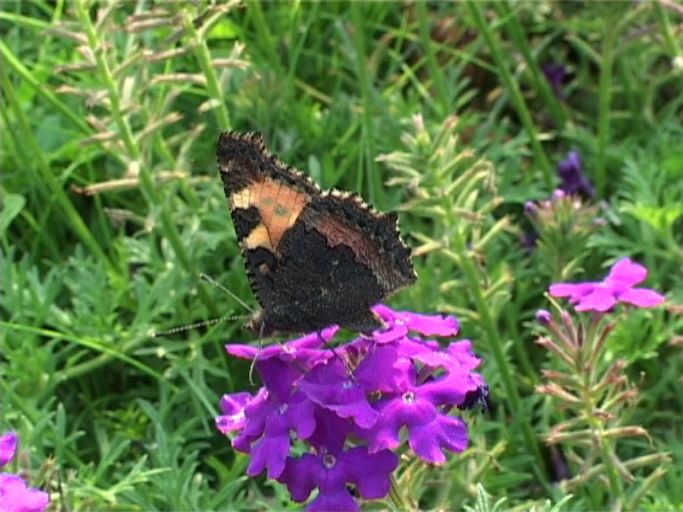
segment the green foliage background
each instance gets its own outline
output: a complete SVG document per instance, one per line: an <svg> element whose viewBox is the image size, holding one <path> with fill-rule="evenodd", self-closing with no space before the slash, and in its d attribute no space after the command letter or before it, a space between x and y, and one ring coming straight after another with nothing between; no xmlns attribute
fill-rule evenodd
<svg viewBox="0 0 683 512"><path fill-rule="evenodd" d="M250 388L247 365L228 359L221 346L229 340L253 340L238 320L153 339L154 332L227 314L248 314L234 299L197 279L203 271L254 306L215 168L215 142L222 129L259 130L282 160L308 172L322 187L355 190L380 210L399 209L404 236L415 249L418 283L390 300L393 306L455 313L483 360L483 372L491 386L491 411L468 414L472 447L440 469L408 464L400 475L406 493L422 508L549 508L564 496L542 435L565 414L554 402L533 392L548 355L534 344L533 316L549 283L558 279L598 279L614 259L628 255L651 269L646 285L666 293L671 305L681 302L683 183L683 64L680 5L668 2L563 3L554 1L449 3L90 2L1 2L0 7L1 173L0 430L18 430L35 483L50 489L55 509L276 509L294 507L278 484L245 478L246 457L234 453L212 424L221 393ZM629 374L642 391L628 421L647 428L652 438L621 445L622 453L669 452L673 461L656 480L637 470L619 506L658 510L683 506L681 317L674 308L638 312L621 320L610 341L608 356L630 360ZM524 201L547 198L557 183L555 167L571 148L580 152L606 222L580 245L526 251L518 239L530 227L522 212ZM561 507L579 510L612 508L615 499L590 482L573 490ZM564 100L555 97L539 66L546 62L565 65ZM570 254L561 277L549 261Z"/></svg>

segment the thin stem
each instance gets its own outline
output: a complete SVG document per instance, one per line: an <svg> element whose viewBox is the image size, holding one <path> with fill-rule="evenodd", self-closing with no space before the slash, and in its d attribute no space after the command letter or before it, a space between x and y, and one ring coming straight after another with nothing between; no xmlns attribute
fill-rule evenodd
<svg viewBox="0 0 683 512"><path fill-rule="evenodd" d="M434 41L431 36L430 31L430 25L431 21L428 17L428 15L425 1L417 1L416 6L418 20L420 41L426 57L426 63L436 91L438 99L439 109L438 116L446 116L449 112L449 105L448 96L442 69L437 62L434 50Z"/></svg>
<svg viewBox="0 0 683 512"><path fill-rule="evenodd" d="M524 409L516 381L512 376L512 370L507 359L501 338L483 293L480 279L475 266L467 254L465 243L458 229L453 229L454 248L459 258L460 264L469 289L473 297L485 333L503 383L507 391L511 409L517 425L521 428L526 448L534 457L534 471L540 482L546 489L550 490L550 486L547 480L545 464L539 447L531 427L531 422L521 413Z"/></svg>
<svg viewBox="0 0 683 512"><path fill-rule="evenodd" d="M552 188L554 182L553 171L541 144L530 113L518 87L515 79L509 70L507 64L508 60L505 52L491 30L489 24L485 19L482 10L482 4L475 2L470 2L466 4L473 16L477 28L484 38L490 50L500 77L508 92L529 139L536 162L541 168L547 189Z"/></svg>
<svg viewBox="0 0 683 512"><path fill-rule="evenodd" d="M35 165L38 172L37 181L46 185L47 190L60 206L66 217L67 221L76 235L95 258L104 261L114 273L119 274L108 257L101 248L76 209L53 172L34 136L33 132L16 96L4 66L0 66L0 81L8 103L14 112L19 129L22 134L22 143L34 157Z"/></svg>
<svg viewBox="0 0 683 512"><path fill-rule="evenodd" d="M356 71L363 99L362 138L361 137L360 178L365 173L369 190L369 196L376 204L384 204L384 193L382 184L381 173L376 167L374 158L375 152L372 123L372 114L374 103L372 96L372 89L366 59L365 38L365 20L359 3L351 3L351 12L353 23L352 35L355 48L355 57Z"/></svg>
<svg viewBox="0 0 683 512"><path fill-rule="evenodd" d="M544 104L547 106L557 128L563 127L566 121L566 114L561 105L541 71L528 43L528 39L523 29L511 7L510 0L502 1L494 4L505 19L505 26L511 39L523 57L530 75L533 87L539 93Z"/></svg>
<svg viewBox="0 0 683 512"><path fill-rule="evenodd" d="M408 510L408 507L400 491L395 478L393 474L390 477L390 483L389 496L392 502L398 510Z"/></svg>
<svg viewBox="0 0 683 512"><path fill-rule="evenodd" d="M84 121L70 108L64 103L48 88L38 81L35 77L0 39L0 54L2 58L3 65L8 67L21 78L22 83L29 85L37 95L43 98L46 102L54 107L59 113L63 115L85 134L91 135L92 131Z"/></svg>
<svg viewBox="0 0 683 512"><path fill-rule="evenodd" d="M673 28L669 19L668 14L662 5L661 0L658 0L653 3L654 10L661 28L661 32L663 35L668 51L672 58L681 56L681 49Z"/></svg>
<svg viewBox="0 0 683 512"><path fill-rule="evenodd" d="M218 102L218 107L213 109L216 115L217 121L221 129L228 130L231 126L229 116L223 96L220 84L211 60L211 56L205 39L200 37L193 23L192 17L188 15L185 20L185 28L192 41L195 56L207 81L206 85L210 97Z"/></svg>
<svg viewBox="0 0 683 512"><path fill-rule="evenodd" d="M83 4L83 0L76 0L75 5L81 27L84 29L88 44L94 55L98 71L107 89L108 97L111 106L110 112L114 121L118 128L118 132L131 160L138 161L140 157L140 151L134 139L130 126L126 117L122 114L119 94L118 89L106 59L104 47L99 45L98 37L89 15Z"/></svg>
<svg viewBox="0 0 683 512"><path fill-rule="evenodd" d="M607 23L605 29L606 33L603 42L601 62L600 67L599 90L599 102L597 144L597 157L595 174L596 192L597 199L604 198L606 182L606 159L607 147L609 140L609 118L611 101L612 71L614 45L616 37L616 30L612 24Z"/></svg>
<svg viewBox="0 0 683 512"><path fill-rule="evenodd" d="M586 329L585 340L577 355L575 371L582 376L582 382L580 393L583 412L591 429L594 442L598 444L600 455L606 471L609 483L611 496L621 502L623 498L623 490L617 469L614 467L613 460L614 455L610 441L604 436L604 423L595 413L597 405L592 392L595 387L597 376L597 363L589 364L587 362L593 353L596 344L594 340L600 324L601 316L596 314L592 316Z"/></svg>
<svg viewBox="0 0 683 512"><path fill-rule="evenodd" d="M95 56L97 67L100 77L108 92L110 103L110 110L112 117L118 128L119 134L126 148L130 160L139 164L139 171L138 176L142 193L151 209L155 205L160 205L159 214L163 234L170 244L183 269L190 274L196 274L194 267L176 227L173 219L160 196L148 165L144 165L141 161L141 151L135 140L126 116L122 112L118 88L105 57L104 51L99 42L98 37L89 15L83 4L83 0L77 0L75 4L80 22L84 30L90 47ZM212 316L218 316L217 311L213 302L204 289L200 288L198 292L200 298L207 307Z"/></svg>

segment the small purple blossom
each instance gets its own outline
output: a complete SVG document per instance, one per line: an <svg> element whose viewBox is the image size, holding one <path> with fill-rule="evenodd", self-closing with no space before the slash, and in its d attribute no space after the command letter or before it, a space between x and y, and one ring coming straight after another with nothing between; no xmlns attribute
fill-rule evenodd
<svg viewBox="0 0 683 512"><path fill-rule="evenodd" d="M20 476L9 473L0 473L0 511L5 512L41 512L47 508L49 502L49 498L48 494L38 489L27 487L25 482ZM0 467L4 466L12 460L16 452L17 444L17 436L11 431L0 436Z"/></svg>
<svg viewBox="0 0 683 512"><path fill-rule="evenodd" d="M563 88L566 75L565 67L561 64L548 63L541 64L541 69L546 79L549 83L554 94L557 98L562 100L566 97Z"/></svg>
<svg viewBox="0 0 683 512"><path fill-rule="evenodd" d="M0 436L0 467L4 466L10 462L14 457L16 451L17 443L17 436L12 432L8 432Z"/></svg>
<svg viewBox="0 0 683 512"><path fill-rule="evenodd" d="M480 361L473 353L471 342L467 340L452 342L443 349L436 340L423 338L456 336L459 327L455 317L394 311L382 304L372 308L385 325L371 334L364 334L332 351L324 345L337 333L335 327L259 351L247 345L226 345L230 355L256 360L255 367L265 384L256 395L242 392L224 395L220 402L222 414L215 421L222 434L231 434L233 448L251 455L247 473L252 477L266 470L268 477L286 484L294 501L304 502L316 488L318 493L308 506L308 510L359 510L358 505L347 487L352 485L363 499L382 498L388 493L391 474L398 465L398 457L394 452L405 440L416 456L437 465L446 461L446 452L462 452L468 443L467 427L461 419L448 413L485 401L487 387L480 375L474 372ZM297 442L307 447L301 456L292 455L292 445Z"/></svg>
<svg viewBox="0 0 683 512"><path fill-rule="evenodd" d="M552 314L547 310L543 309L539 309L536 313L536 319L540 324L545 325L549 325L552 320Z"/></svg>
<svg viewBox="0 0 683 512"><path fill-rule="evenodd" d="M595 194L593 187L589 181L583 173L581 160L578 152L573 150L568 152L566 158L558 164L557 171L561 181L560 188L566 193L572 195L578 194L588 199L593 198Z"/></svg>
<svg viewBox="0 0 683 512"><path fill-rule="evenodd" d="M628 258L622 258L613 265L605 279L600 282L568 283L558 283L550 286L549 291L552 296L559 297L568 297L570 302L574 305L577 311L588 311L603 312L611 310L618 301L642 308L649 308L659 305L665 300L664 296L653 290L645 288L634 288L635 285L643 281L647 275L647 269L643 266L633 262Z"/></svg>

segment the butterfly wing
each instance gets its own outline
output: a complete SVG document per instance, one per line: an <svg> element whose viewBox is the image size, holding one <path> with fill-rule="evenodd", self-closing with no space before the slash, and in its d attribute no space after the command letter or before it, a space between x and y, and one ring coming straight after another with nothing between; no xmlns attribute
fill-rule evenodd
<svg viewBox="0 0 683 512"><path fill-rule="evenodd" d="M262 332L281 331L313 331L336 323L353 329L366 330L380 325L369 308L396 290L415 281L415 276L410 260L410 252L400 239L395 214L380 214L366 205L357 197L336 192L323 193L307 176L285 165L266 151L260 136L255 134L242 135L228 132L219 138L218 151L219 168L252 289L262 308L260 323Z"/></svg>

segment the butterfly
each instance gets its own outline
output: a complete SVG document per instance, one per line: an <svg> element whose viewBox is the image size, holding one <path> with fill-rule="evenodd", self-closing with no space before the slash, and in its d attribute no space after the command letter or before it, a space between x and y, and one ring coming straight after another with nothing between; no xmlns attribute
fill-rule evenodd
<svg viewBox="0 0 683 512"><path fill-rule="evenodd" d="M395 213L381 213L364 203L358 195L333 190L324 192L305 174L284 164L266 149L262 134L226 132L220 135L217 145L218 166L251 288L261 307L247 325L252 331L265 335L277 332L312 332L334 324L357 331L366 332L381 326L381 322L370 308L399 289L415 282L416 275L412 265L410 249L401 240Z"/></svg>

